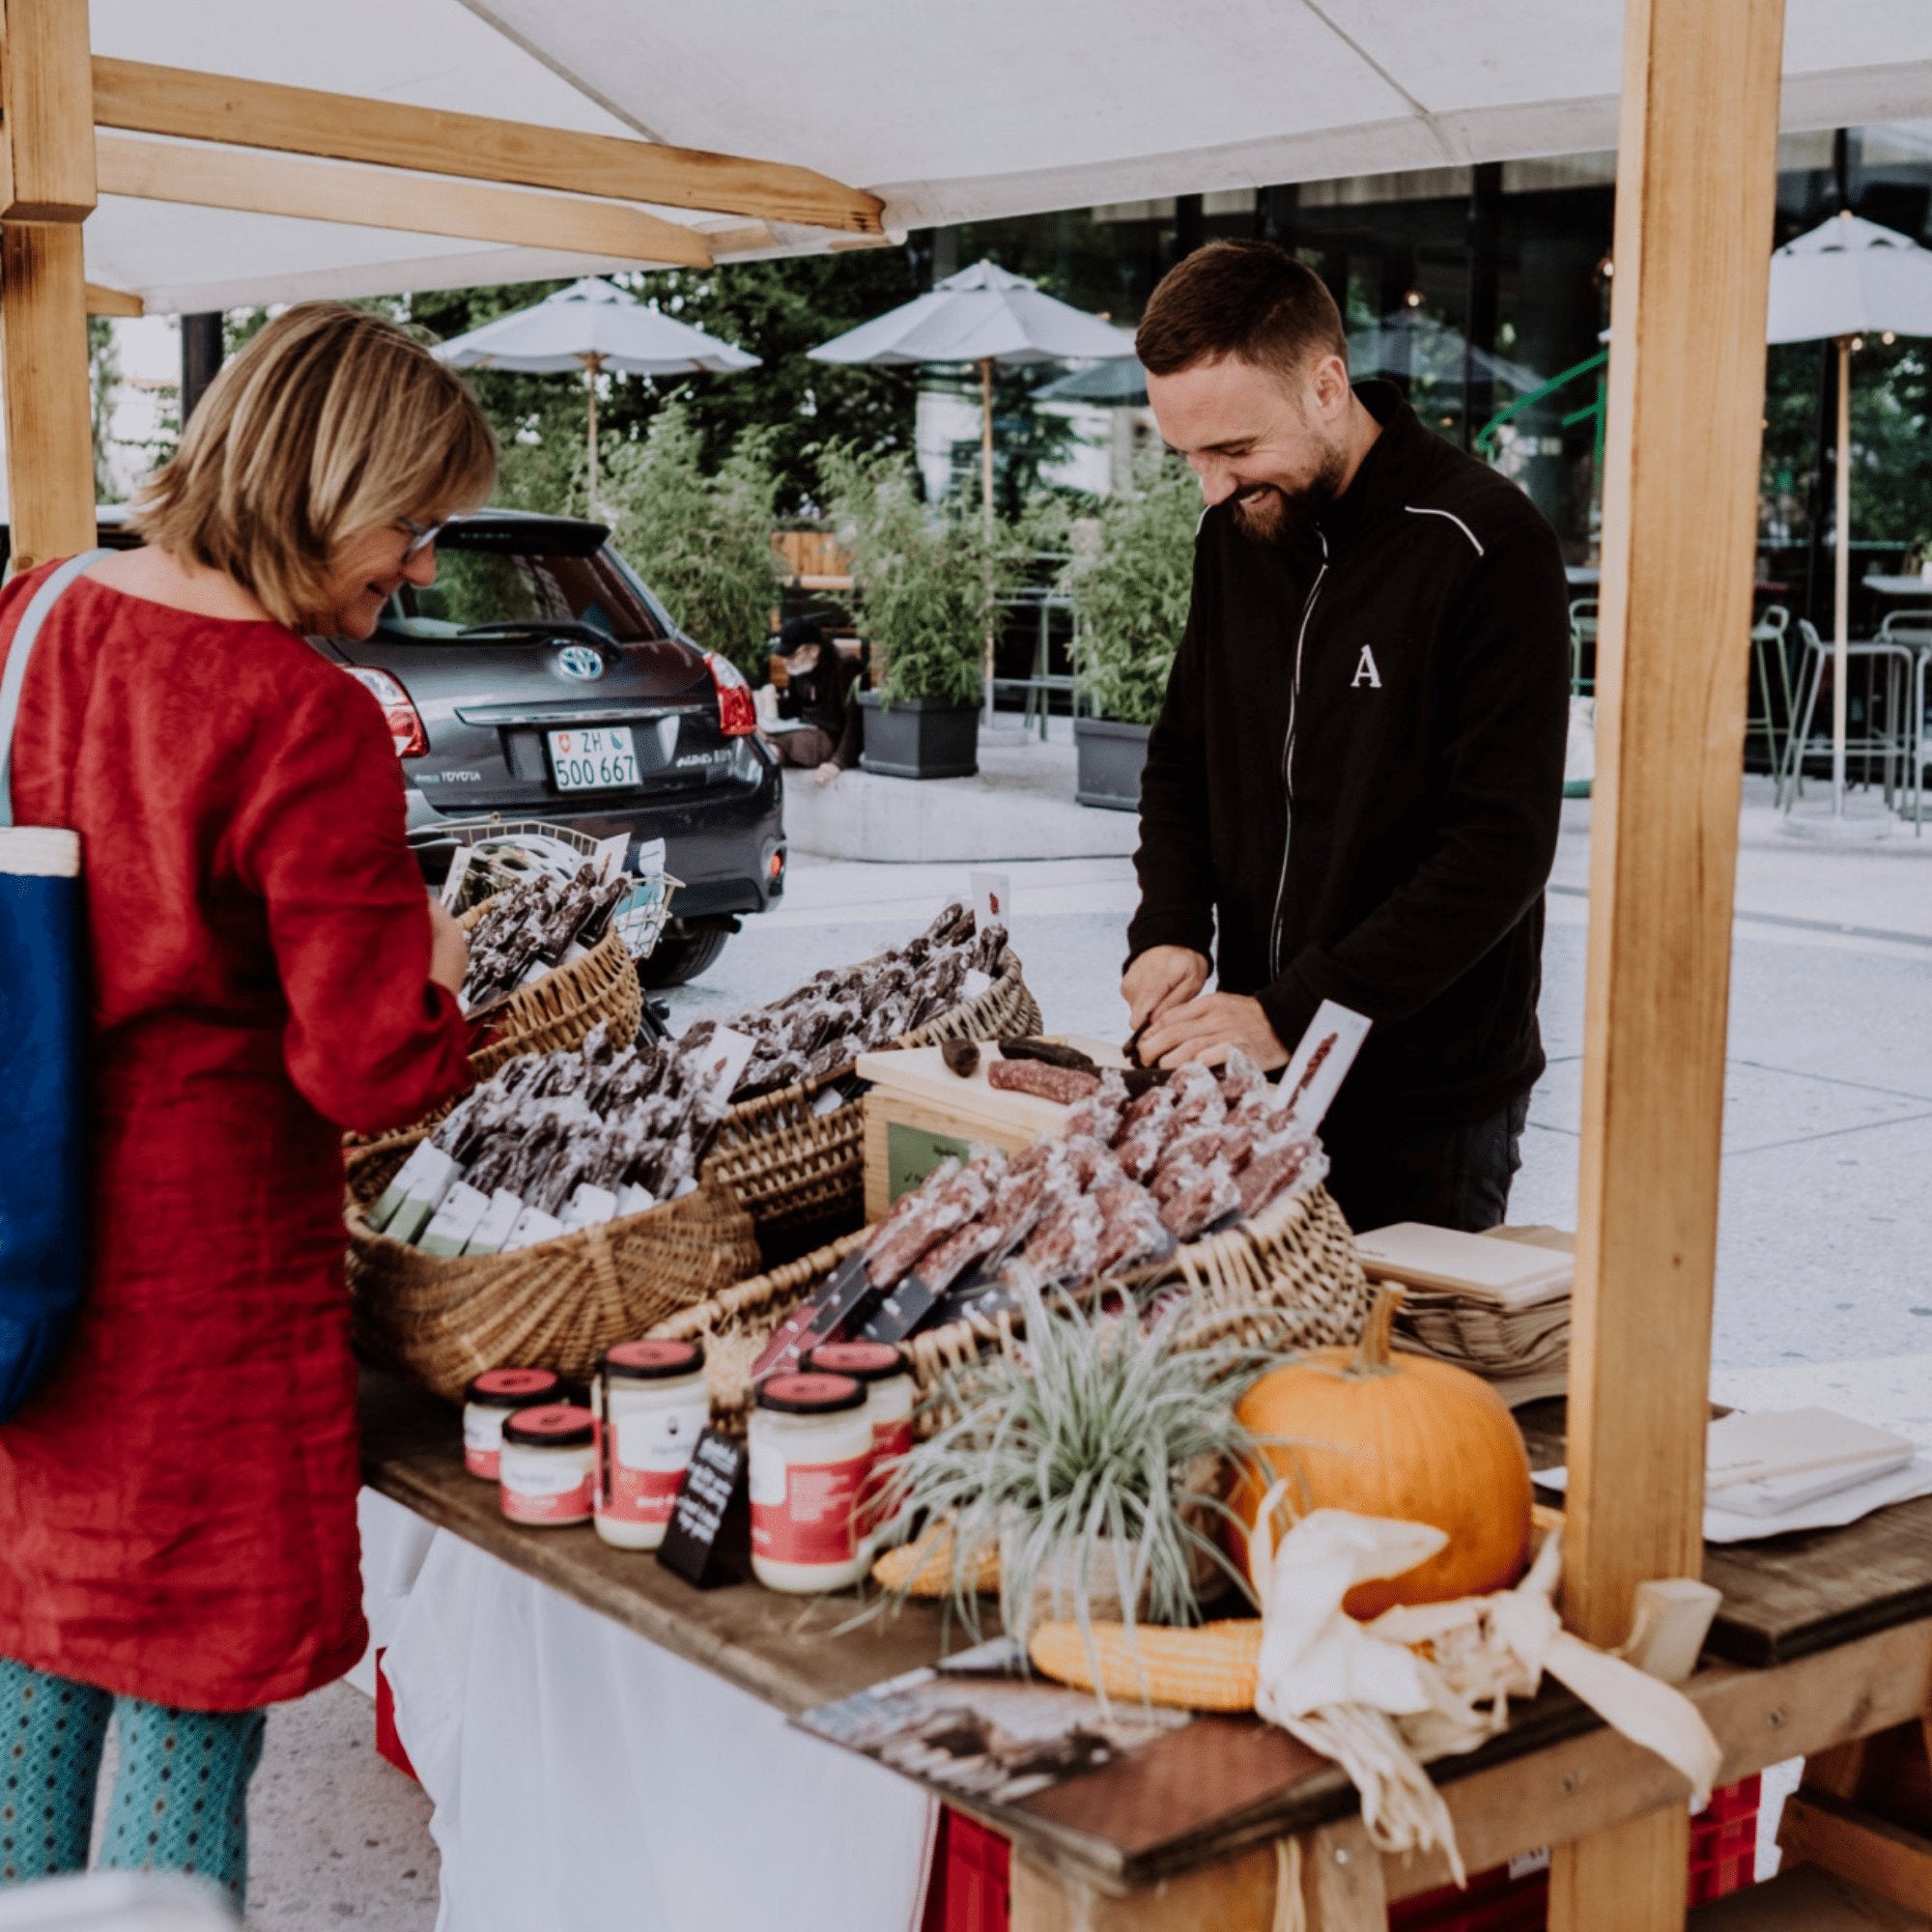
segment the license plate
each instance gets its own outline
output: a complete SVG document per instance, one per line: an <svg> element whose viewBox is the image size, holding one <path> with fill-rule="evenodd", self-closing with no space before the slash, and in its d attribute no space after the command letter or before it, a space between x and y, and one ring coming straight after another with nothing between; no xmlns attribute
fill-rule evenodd
<svg viewBox="0 0 1932 1932"><path fill-rule="evenodd" d="M632 727L617 726L550 731L547 736L554 780L558 791L588 791L635 787L640 779Z"/></svg>

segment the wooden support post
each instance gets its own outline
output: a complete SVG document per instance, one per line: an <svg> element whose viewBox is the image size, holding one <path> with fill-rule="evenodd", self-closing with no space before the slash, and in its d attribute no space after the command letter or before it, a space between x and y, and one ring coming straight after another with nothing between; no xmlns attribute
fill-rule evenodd
<svg viewBox="0 0 1932 1932"><path fill-rule="evenodd" d="M1626 0L1599 651L1599 765L1594 806L1578 1242L1571 1391L1566 1616L1584 1638L1611 1647L1625 1640L1639 1581L1698 1573L1731 927L1746 694L1737 668L1750 622L1783 0ZM1683 1923L1688 1818L1674 1806L1559 1850L1551 1867L1551 1932L1656 1931Z"/></svg>
<svg viewBox="0 0 1932 1932"><path fill-rule="evenodd" d="M1307 1932L1386 1932L1387 1909L1382 1858L1370 1844L1358 1817L1308 1833L1298 1839L1262 1846L1123 1895L1101 1892L1073 1876L1053 1869L1016 1847L1011 1866L1010 1932L1261 1932L1295 1918L1278 1895L1283 1885L1299 1886L1300 1922Z"/></svg>
<svg viewBox="0 0 1932 1932"><path fill-rule="evenodd" d="M0 382L4 390L13 568L16 571L93 545L96 530L91 406L86 349L88 301L80 226L96 201L87 0L6 0L4 82L0 99Z"/></svg>

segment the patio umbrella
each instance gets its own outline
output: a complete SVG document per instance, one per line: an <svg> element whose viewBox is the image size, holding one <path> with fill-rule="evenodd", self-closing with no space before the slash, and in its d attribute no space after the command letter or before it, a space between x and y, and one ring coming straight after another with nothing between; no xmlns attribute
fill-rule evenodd
<svg viewBox="0 0 1932 1932"><path fill-rule="evenodd" d="M1458 386L1470 379L1506 386L1520 395L1540 386L1544 379L1528 367L1470 344L1463 334L1440 320L1410 309L1399 309L1375 323L1350 332L1348 338L1350 367L1354 376L1384 374Z"/></svg>
<svg viewBox="0 0 1932 1932"><path fill-rule="evenodd" d="M1833 818L1843 820L1846 777L1850 505L1850 375L1854 340L1874 331L1919 335L1932 334L1932 254L1904 236L1846 212L1776 250L1771 261L1767 338L1772 344L1833 338L1838 358L1833 729Z"/></svg>
<svg viewBox="0 0 1932 1932"><path fill-rule="evenodd" d="M809 352L811 359L838 364L907 365L974 363L980 377L982 512L989 543L993 527L993 366L1025 366L1059 360L1107 361L1133 356L1132 333L1043 294L1033 281L983 260L945 279L923 295ZM992 706L993 642L990 625L986 640L985 696L989 718Z"/></svg>
<svg viewBox="0 0 1932 1932"><path fill-rule="evenodd" d="M669 375L703 372L733 373L758 366L761 358L669 316L605 279L588 276L528 307L507 314L439 345L434 354L458 368L494 368L525 373L552 373L582 369L587 394L588 498L594 507L597 479L597 374L606 369L624 374Z"/></svg>

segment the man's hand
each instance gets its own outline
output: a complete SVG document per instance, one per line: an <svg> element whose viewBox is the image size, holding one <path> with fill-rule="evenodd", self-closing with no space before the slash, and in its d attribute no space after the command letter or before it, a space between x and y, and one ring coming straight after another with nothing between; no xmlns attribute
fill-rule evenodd
<svg viewBox="0 0 1932 1932"><path fill-rule="evenodd" d="M823 787L835 781L840 774L842 767L831 760L826 760L815 768L812 775L814 784Z"/></svg>
<svg viewBox="0 0 1932 1932"><path fill-rule="evenodd" d="M1128 967L1122 982L1122 993L1130 1010L1131 1028L1136 1032L1158 1015L1194 998L1206 984L1209 968L1208 960L1199 952L1183 947L1165 945L1151 948L1136 956Z"/></svg>
<svg viewBox="0 0 1932 1932"><path fill-rule="evenodd" d="M1264 1070L1272 1071L1285 1065L1291 1057L1276 1037L1260 1002L1250 996L1216 993L1196 997L1163 1013L1140 1040L1140 1056L1145 1064L1173 1067L1198 1061L1209 1066L1220 1065L1236 1047L1248 1054Z"/></svg>
<svg viewBox="0 0 1932 1932"><path fill-rule="evenodd" d="M430 979L454 995L460 992L468 969L469 950L467 936L455 917L433 895L429 901L433 939Z"/></svg>

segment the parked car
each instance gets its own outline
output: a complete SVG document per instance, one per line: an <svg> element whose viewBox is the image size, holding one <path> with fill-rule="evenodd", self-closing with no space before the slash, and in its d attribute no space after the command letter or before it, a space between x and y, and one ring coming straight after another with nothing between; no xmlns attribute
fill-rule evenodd
<svg viewBox="0 0 1932 1932"><path fill-rule="evenodd" d="M667 870L681 883L664 937L639 973L648 987L679 985L709 967L743 915L761 911L782 893L786 864L780 768L757 729L752 690L734 666L684 635L609 542L607 526L582 520L486 509L448 523L438 539L438 579L429 589L404 586L367 641L314 637L310 640L383 702L408 786L410 831L430 883L440 883L454 849L432 837L439 823L497 815L567 823L600 838L626 835L632 865L641 842L664 838ZM99 511L99 542L118 549L137 544L120 505ZM0 524L0 565L11 532Z"/></svg>

